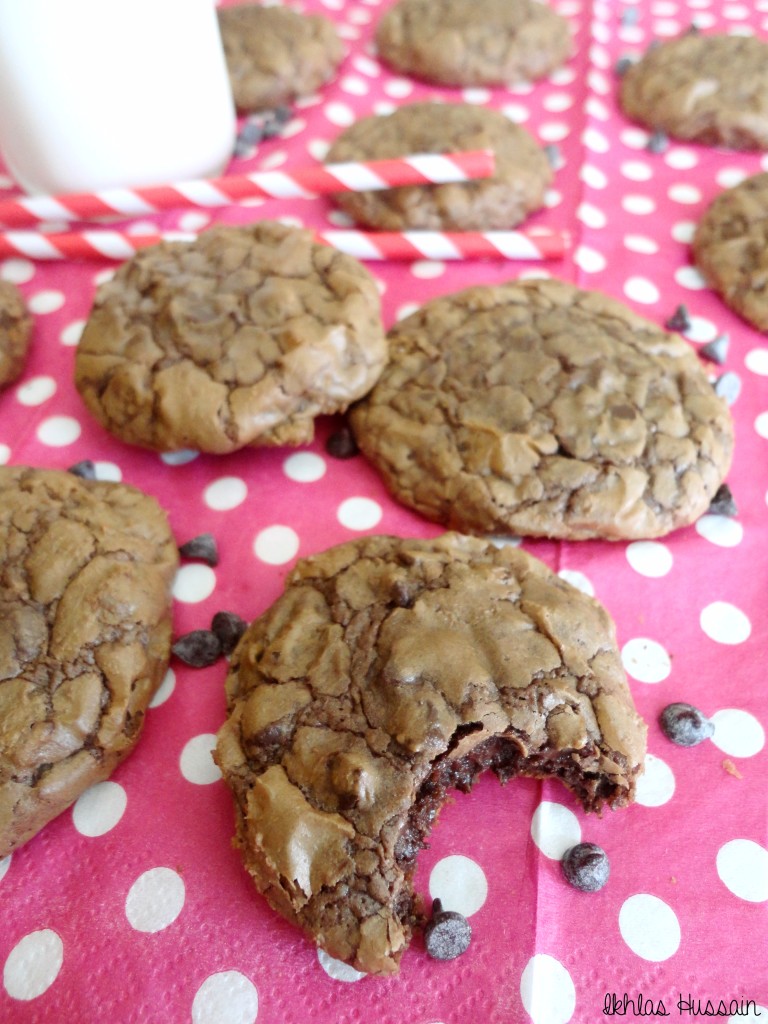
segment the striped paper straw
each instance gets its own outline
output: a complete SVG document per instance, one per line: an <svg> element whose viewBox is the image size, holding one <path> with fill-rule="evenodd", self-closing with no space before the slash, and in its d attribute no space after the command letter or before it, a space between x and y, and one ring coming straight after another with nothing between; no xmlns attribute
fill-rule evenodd
<svg viewBox="0 0 768 1024"><path fill-rule="evenodd" d="M0 224L13 228L33 226L45 221L85 221L105 217L136 217L179 208L219 207L255 198L306 199L337 192L377 190L408 185L436 184L491 177L495 164L493 153L487 149L443 154L414 154L395 159L328 164L283 171L265 171L135 189L114 188L99 192L46 196L19 197L0 201Z"/></svg>
<svg viewBox="0 0 768 1024"><path fill-rule="evenodd" d="M476 232L435 232L431 231L367 232L352 230L316 230L317 239L361 260L383 261L495 259L538 261L561 258L571 244L568 232L539 227L523 230ZM179 232L135 235L104 229L78 232L46 233L25 230L0 232L0 258L23 256L35 260L126 260L143 248L165 241L190 241L196 236Z"/></svg>

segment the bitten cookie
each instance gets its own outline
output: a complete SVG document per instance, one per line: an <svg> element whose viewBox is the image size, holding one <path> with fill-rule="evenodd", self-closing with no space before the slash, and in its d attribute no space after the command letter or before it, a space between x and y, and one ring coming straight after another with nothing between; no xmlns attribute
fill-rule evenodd
<svg viewBox="0 0 768 1024"><path fill-rule="evenodd" d="M691 32L647 50L641 60L630 67L621 80L620 103L626 115L654 130L661 130L678 139L742 150L768 148L768 44L753 36L727 35L703 35Z"/></svg>
<svg viewBox="0 0 768 1024"><path fill-rule="evenodd" d="M693 241L694 261L712 288L719 293L728 306L760 330L768 333L768 171L753 176L717 196L704 213L696 228Z"/></svg>
<svg viewBox="0 0 768 1024"><path fill-rule="evenodd" d="M656 537L691 522L705 511L729 468L734 440L727 404L717 396L691 347L608 297L553 280L528 280L496 286L476 287L432 301L396 325L389 334L391 360L378 385L350 414L357 444L378 469L395 497L430 519L467 532L532 535L566 539Z"/></svg>
<svg viewBox="0 0 768 1024"><path fill-rule="evenodd" d="M0 390L17 380L23 369L32 332L33 321L20 292L12 282L0 280Z"/></svg>
<svg viewBox="0 0 768 1024"><path fill-rule="evenodd" d="M188 448L224 454L249 445L296 445L312 439L316 415L344 411L349 403L365 394L376 380L386 360L386 343L381 322L379 293L372 277L360 263L330 247L314 243L311 232L265 221L246 227L217 227L204 232L196 241L165 243L143 250L118 269L113 279L100 287L76 354L75 383L88 409L111 432L126 442L161 451Z"/></svg>
<svg viewBox="0 0 768 1024"><path fill-rule="evenodd" d="M219 732L215 757L235 800L238 845L257 887L278 912L301 927L331 955L373 974L393 974L421 914L411 883L416 857L451 787L467 791L487 767L504 782L515 776L558 777L590 811L631 802L645 753L645 726L635 711L617 649L613 623L604 609L522 550L449 533L433 541L374 536L347 543L298 563L282 597L249 627L234 654L227 680L228 719Z"/></svg>
<svg viewBox="0 0 768 1024"><path fill-rule="evenodd" d="M380 57L397 70L430 81L446 85L491 85L538 79L561 65L570 55L571 37L568 22L544 3L533 0L399 0L380 19L376 32L376 43Z"/></svg>
<svg viewBox="0 0 768 1024"><path fill-rule="evenodd" d="M321 15L299 13L287 7L245 3L218 8L217 14L235 105L244 112L274 107L311 93L330 79L344 56L344 48L333 23Z"/></svg>
<svg viewBox="0 0 768 1024"><path fill-rule="evenodd" d="M0 858L28 840L91 785L107 778L134 747L141 732L145 710L164 675L170 655L171 621L170 589L177 563L177 550L163 511L151 497L123 484L93 482L65 472L4 466L0 471L0 549L3 553L3 574L0 583Z"/></svg>
<svg viewBox="0 0 768 1024"><path fill-rule="evenodd" d="M512 228L543 204L545 191L552 180L552 172L545 154L528 132L497 111L470 104L417 103L402 107L389 115L364 117L342 133L333 144L326 157L327 162L337 162L394 158L413 153L441 153L465 150L492 149L495 155L494 177L475 181L337 194L336 202L359 223L378 229L483 230Z"/></svg>

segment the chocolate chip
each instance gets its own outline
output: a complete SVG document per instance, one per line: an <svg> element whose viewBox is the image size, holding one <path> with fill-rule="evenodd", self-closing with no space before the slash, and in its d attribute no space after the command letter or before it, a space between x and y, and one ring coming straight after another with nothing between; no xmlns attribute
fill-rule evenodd
<svg viewBox="0 0 768 1024"><path fill-rule="evenodd" d="M211 630L197 629L179 637L172 646L172 653L182 661L192 667L200 668L212 665L222 655L222 646L218 637Z"/></svg>
<svg viewBox="0 0 768 1024"><path fill-rule="evenodd" d="M234 612L222 611L214 615L211 624L211 629L220 642L221 651L226 657L231 654L245 631L248 623Z"/></svg>
<svg viewBox="0 0 768 1024"><path fill-rule="evenodd" d="M729 334L725 333L719 335L714 339L701 347L699 350L702 356L720 365L724 364L726 360L730 341Z"/></svg>
<svg viewBox="0 0 768 1024"><path fill-rule="evenodd" d="M544 153L551 168L555 170L561 166L562 158L560 147L555 144L549 144L544 147Z"/></svg>
<svg viewBox="0 0 768 1024"><path fill-rule="evenodd" d="M292 116L292 111L290 107L284 106L279 106L273 110L265 112L262 128L264 138L270 138L280 134L285 125L289 122Z"/></svg>
<svg viewBox="0 0 768 1024"><path fill-rule="evenodd" d="M724 483L718 489L713 497L708 510L709 514L736 517L738 514L738 509L731 491L728 485Z"/></svg>
<svg viewBox="0 0 768 1024"><path fill-rule="evenodd" d="M677 306L673 314L668 319L665 324L666 329L683 332L689 329L691 325L689 313L686 306L682 304Z"/></svg>
<svg viewBox="0 0 768 1024"><path fill-rule="evenodd" d="M199 560L212 567L218 565L219 561L219 555L215 539L211 533L205 533L195 537L179 546L179 552L182 557Z"/></svg>
<svg viewBox="0 0 768 1024"><path fill-rule="evenodd" d="M669 147L669 137L664 131L657 129L651 134L645 147L647 151L656 154L664 153Z"/></svg>
<svg viewBox="0 0 768 1024"><path fill-rule="evenodd" d="M91 460L85 459L69 467L68 472L83 479L92 480L97 480L95 463Z"/></svg>
<svg viewBox="0 0 768 1024"><path fill-rule="evenodd" d="M727 372L718 377L714 385L715 393L726 401L729 406L735 404L741 392L741 379L738 374L732 371Z"/></svg>
<svg viewBox="0 0 768 1024"><path fill-rule="evenodd" d="M326 452L334 458L343 459L351 458L357 455L359 451L356 441L352 432L348 427L344 426L329 436L325 444Z"/></svg>
<svg viewBox="0 0 768 1024"><path fill-rule="evenodd" d="M622 56L617 60L615 67L615 72L619 77L623 77L636 61L628 56Z"/></svg>
<svg viewBox="0 0 768 1024"><path fill-rule="evenodd" d="M580 843L566 851L561 862L563 873L567 881L576 888L585 892L595 892L601 889L608 880L610 872L610 865L606 852L599 846L592 843Z"/></svg>
<svg viewBox="0 0 768 1024"><path fill-rule="evenodd" d="M662 731L673 743L683 746L694 746L711 737L714 732L714 724L700 710L689 704L683 703L673 703L664 708L659 720Z"/></svg>
<svg viewBox="0 0 768 1024"><path fill-rule="evenodd" d="M431 919L426 926L424 932L424 938L426 950L429 956L435 959L444 961L454 959L466 951L470 944L471 938L471 926L465 917L457 912L443 910L441 902L438 898L433 903Z"/></svg>

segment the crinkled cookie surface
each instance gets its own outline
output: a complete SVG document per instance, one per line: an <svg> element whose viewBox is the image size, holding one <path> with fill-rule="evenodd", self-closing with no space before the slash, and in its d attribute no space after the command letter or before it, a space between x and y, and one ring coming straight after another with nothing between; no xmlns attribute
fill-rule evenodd
<svg viewBox="0 0 768 1024"><path fill-rule="evenodd" d="M12 282L0 280L0 389L13 383L21 374L25 361L32 332L33 321L19 290Z"/></svg>

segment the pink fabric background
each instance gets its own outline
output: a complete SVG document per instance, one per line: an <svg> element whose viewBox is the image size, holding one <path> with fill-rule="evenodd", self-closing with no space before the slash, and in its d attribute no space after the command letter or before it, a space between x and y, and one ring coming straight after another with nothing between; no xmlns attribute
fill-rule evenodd
<svg viewBox="0 0 768 1024"><path fill-rule="evenodd" d="M585 816L562 786L523 780L501 787L490 776L448 804L419 863L415 887L469 914L474 936L470 951L452 964L434 963L416 938L397 978L347 980L336 964L324 965L311 944L269 909L252 887L230 845L233 817L229 795L209 767L208 749L224 713L224 662L202 671L172 662L173 690L149 712L141 745L109 783L0 864L0 1020L9 1024L110 1021L212 1024L348 1024L375 1019L382 1024L466 1024L474 1021L596 1024L607 992L664 1003L672 1021L686 1019L676 999L753 1000L768 1021L768 782L766 669L768 549L768 346L764 337L729 312L705 287L689 262L690 227L720 189L768 166L768 157L677 145L656 156L646 151L647 133L626 121L616 107L616 59L688 27L768 35L768 2L552 0L575 29L575 53L568 65L533 87L441 90L392 74L376 61L370 37L386 0L305 0L304 9L321 11L335 19L350 51L335 81L296 108L287 132L232 164L232 170L287 167L317 160L340 129L357 116L430 97L496 106L563 154L547 208L531 222L569 228L577 244L567 260L542 266L498 263L369 265L381 284L385 324L431 297L465 286L545 272L613 295L659 324L684 302L694 318L689 337L695 347L724 331L732 339L725 368L739 375L743 389L733 408L738 442L729 481L740 511L736 522L714 517L652 544L523 542L526 549L596 594L614 615L636 704L649 723L649 767L637 806L599 818ZM184 569L177 583L176 634L207 625L222 607L253 618L275 598L296 558L367 532L433 536L439 529L396 505L361 457L343 463L326 455L322 444L336 423L320 421L316 443L299 450L246 451L224 458L200 456L176 464L117 442L89 419L71 383L74 346L106 264L47 265L7 259L0 274L19 283L36 315L34 346L23 380L0 396L0 462L65 468L86 457L97 461L100 475L139 485L165 505L180 543L206 530L215 534L222 558L216 570ZM196 230L215 220L238 222L265 215L322 227L343 223L326 200L157 216L157 226ZM578 838L603 844L611 859L611 880L599 894L584 895L563 883L558 856ZM691 750L669 744L655 724L660 710L674 699L693 702L718 721L715 739ZM8 176L0 179L1 193L16 191Z"/></svg>

